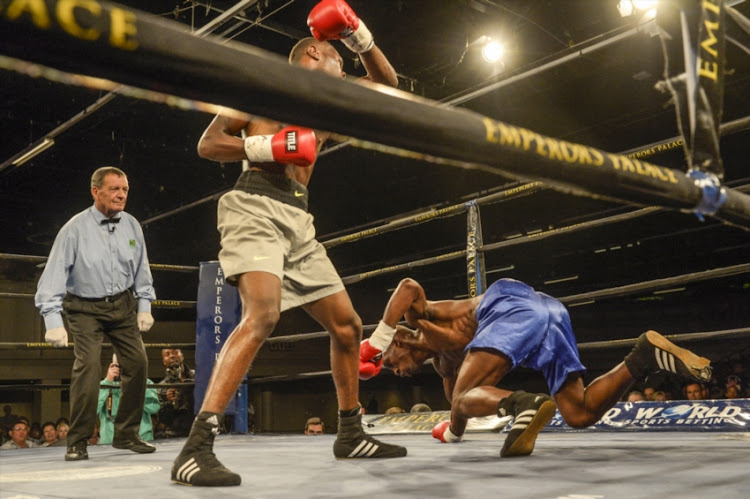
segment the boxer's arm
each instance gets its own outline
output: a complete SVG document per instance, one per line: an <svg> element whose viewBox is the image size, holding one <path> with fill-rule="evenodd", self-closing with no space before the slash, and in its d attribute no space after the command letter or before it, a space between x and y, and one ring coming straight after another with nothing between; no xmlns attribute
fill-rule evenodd
<svg viewBox="0 0 750 499"><path fill-rule="evenodd" d="M467 423L467 419L460 418L451 410L450 423L450 430L455 436L460 437L464 434ZM448 401L452 402L453 393L456 381L456 376L447 376L443 378L443 385L445 394Z"/></svg>
<svg viewBox="0 0 750 499"><path fill-rule="evenodd" d="M395 71L383 53L374 43L374 36L345 0L321 0L310 12L307 23L314 37L318 40L341 40L349 49L358 54L367 72L366 80L394 87L398 87L398 79Z"/></svg>
<svg viewBox="0 0 750 499"><path fill-rule="evenodd" d="M364 67L367 71L367 75L361 78L369 81L394 87L398 87L398 78L396 73L390 62L377 45L373 45L372 49L359 55Z"/></svg>
<svg viewBox="0 0 750 499"><path fill-rule="evenodd" d="M445 396L449 403L453 402L452 401L453 392L456 380L454 377L443 377L443 385Z"/></svg>
<svg viewBox="0 0 750 499"><path fill-rule="evenodd" d="M467 425L468 420L460 417L456 415L454 411L451 411L450 422L450 426L451 432L455 435L459 437L463 436Z"/></svg>
<svg viewBox="0 0 750 499"><path fill-rule="evenodd" d="M426 301L423 289L416 281L407 278L401 281L389 300L382 319L370 337L362 341L360 345L360 362L359 371L360 379L369 379L379 373L382 367L382 354L390 345L396 332L398 323L403 316L415 306L417 310L411 314L419 314L419 310L425 311Z"/></svg>
<svg viewBox="0 0 750 499"><path fill-rule="evenodd" d="M383 321L394 328L403 316L412 327L417 327L417 320L425 317L425 312L427 304L426 296L424 290L418 282L410 278L406 278L401 281L390 298L384 312Z"/></svg>
<svg viewBox="0 0 750 499"><path fill-rule="evenodd" d="M236 162L246 159L246 155L244 147L244 140L237 135L250 123L248 121L232 118L219 114L212 121L206 129L199 140L197 148L199 157L220 162Z"/></svg>

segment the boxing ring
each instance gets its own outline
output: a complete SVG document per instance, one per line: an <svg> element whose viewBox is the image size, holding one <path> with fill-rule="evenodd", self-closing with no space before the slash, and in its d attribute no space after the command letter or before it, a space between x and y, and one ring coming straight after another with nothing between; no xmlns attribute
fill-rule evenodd
<svg viewBox="0 0 750 499"><path fill-rule="evenodd" d="M682 172L642 161L658 144L616 154L556 139L466 111L429 103L395 90L363 88L305 72L259 50L191 37L163 20L98 1L102 9L98 21L103 33L115 34L113 19L123 19L127 28L118 43L86 40L69 35L51 11L51 24L42 28L31 15L10 19L7 11L0 11L0 67L73 83L88 85L184 108L215 112L217 105L335 132L358 146L519 179L466 202L391 218L375 226L322 240L327 249L450 216L467 215L465 249L342 277L347 286L374 277L461 259L465 260L468 295L480 294L488 283L483 261L484 253L674 210L712 217L730 225L750 229L750 199L748 186L701 185ZM750 482L745 470L748 433L666 432L608 433L571 432L541 435L531 459L498 459L501 437L493 433L472 434L460 445L441 445L426 435L397 434L383 438L408 447L409 455L403 460L335 461L331 455L332 435L315 438L272 434L219 436L216 449L223 463L243 476L243 487L222 489L222 497L305 497L487 497L502 494L513 497L621 497L625 486L629 497L678 496L744 498ZM156 441L157 453L137 456L103 446L90 446L90 461L70 464L62 461L59 447L0 454L0 499L113 496L113 491L141 492L168 497L180 494L202 497L215 496L217 491L181 488L168 482L168 471L184 440ZM489 244L482 242L480 207L528 196L547 188L574 194L621 201L637 207L622 213ZM748 273L750 264L741 264L562 297L561 301L571 308L618 296ZM748 337L749 328L673 335L680 342ZM259 385L330 376L330 371L249 378L248 385ZM326 332L273 336L267 345L324 339ZM582 342L580 351L629 346L635 339L627 338L614 342ZM158 300L154 309L193 309L194 301ZM46 344L2 342L0 349L48 350ZM192 273L199 268L152 263L152 269ZM42 263L45 257L0 254L2 259ZM147 348L193 348L192 343L148 343ZM0 298L29 299L25 293L0 293ZM748 126L745 121L723 126L727 130ZM18 42L33 37L39 45ZM374 324L365 327L365 337L375 328ZM154 61L159 60L160 70L154 73Z"/></svg>
<svg viewBox="0 0 750 499"><path fill-rule="evenodd" d="M155 497L208 497L311 498L424 497L447 498L486 498L500 496L518 498L612 498L625 496L635 498L674 497L743 499L750 485L750 477L746 472L748 434L640 433L626 435L572 433L540 436L532 458L500 459L498 434L472 435L460 444L442 444L425 436L389 436L391 442L407 446L409 455L401 459L335 461L331 455L332 435L315 437L278 435L217 437L217 455L222 462L242 475L242 486L211 489L195 487L187 488L168 482L168 470L184 440L155 441L156 453L135 456L106 446L89 447L90 461L67 463L60 458L60 448L32 449L32 452L0 453L0 499L31 499L124 497L140 493Z"/></svg>

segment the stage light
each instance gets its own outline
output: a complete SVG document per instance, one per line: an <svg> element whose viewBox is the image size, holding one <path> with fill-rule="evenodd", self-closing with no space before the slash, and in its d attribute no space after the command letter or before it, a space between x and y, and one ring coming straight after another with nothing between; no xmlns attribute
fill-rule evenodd
<svg viewBox="0 0 750 499"><path fill-rule="evenodd" d="M494 63L498 61L502 57L503 53L503 45L498 42L494 40L490 39L482 48L482 57L486 62L490 63Z"/></svg>
<svg viewBox="0 0 750 499"><path fill-rule="evenodd" d="M619 12L622 17L628 17L640 13L644 13L651 18L655 17L655 12L657 5L657 0L620 0L617 6Z"/></svg>

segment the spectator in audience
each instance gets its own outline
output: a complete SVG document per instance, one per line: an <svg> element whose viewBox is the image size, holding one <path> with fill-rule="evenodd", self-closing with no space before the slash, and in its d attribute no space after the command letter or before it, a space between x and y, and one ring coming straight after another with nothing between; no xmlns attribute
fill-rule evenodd
<svg viewBox="0 0 750 499"><path fill-rule="evenodd" d="M741 387L742 383L740 377L734 374L730 374L727 378L725 383L726 387L732 386L736 386Z"/></svg>
<svg viewBox="0 0 750 499"><path fill-rule="evenodd" d="M432 412L432 410L428 404L424 403L417 403L412 406L409 413L426 412Z"/></svg>
<svg viewBox="0 0 750 499"><path fill-rule="evenodd" d="M3 410L4 415L0 418L0 431L3 435L3 439L9 438L8 433L12 428L18 417L12 413L12 407L9 405L4 405Z"/></svg>
<svg viewBox="0 0 750 499"><path fill-rule="evenodd" d="M704 395L706 388L703 383L695 382L691 382L686 384L683 390L685 396L687 400L702 400L706 397Z"/></svg>
<svg viewBox="0 0 750 499"><path fill-rule="evenodd" d="M304 432L305 435L324 435L324 424L322 420L318 417L310 417L306 422Z"/></svg>
<svg viewBox="0 0 750 499"><path fill-rule="evenodd" d="M20 421L24 422L28 430L27 435L27 441L31 441L39 446L40 442L30 437L31 429L32 425L30 420L28 417L19 415L16 419L16 422Z"/></svg>
<svg viewBox="0 0 750 499"><path fill-rule="evenodd" d="M643 395L646 401L654 401L653 397L656 390L655 388L650 386L646 386L643 390Z"/></svg>
<svg viewBox="0 0 750 499"><path fill-rule="evenodd" d="M658 390L654 392L652 400L655 401L667 401L668 397L666 393L662 390Z"/></svg>
<svg viewBox="0 0 750 499"><path fill-rule="evenodd" d="M632 402L643 401L646 399L645 398L642 392L635 390L629 392L627 398L627 402Z"/></svg>
<svg viewBox="0 0 750 499"><path fill-rule="evenodd" d="M727 385L724 395L724 398L729 399L733 399L740 398L742 393L740 385Z"/></svg>
<svg viewBox="0 0 750 499"><path fill-rule="evenodd" d="M43 435L43 441L41 446L46 447L54 444L58 442L57 431L54 423L50 421L44 423L42 427Z"/></svg>
<svg viewBox="0 0 750 499"><path fill-rule="evenodd" d="M2 445L0 449L13 449L39 447L39 445L28 439L29 427L28 423L24 420L19 418L11 428L10 433L10 440Z"/></svg>
<svg viewBox="0 0 750 499"><path fill-rule="evenodd" d="M56 428L58 440L65 441L67 440L67 436L69 431L69 425L66 421L62 421L58 423Z"/></svg>
<svg viewBox="0 0 750 499"><path fill-rule="evenodd" d="M731 375L736 376L739 380L740 386L747 386L750 382L750 378L747 374L745 368L745 364L740 360L737 360L730 362L730 367Z"/></svg>
<svg viewBox="0 0 750 499"><path fill-rule="evenodd" d="M120 401L120 367L115 356L113 356L113 362L109 365L107 374L100 384L105 385L111 385L111 388L100 388L98 400L97 413L99 420L99 444L112 444L115 431L115 421ZM158 413L159 407L158 395L155 389L147 388L143 405L142 416L138 433L141 439L145 441L154 440L153 427L150 415ZM146 384L152 384L152 381L147 379Z"/></svg>
<svg viewBox="0 0 750 499"><path fill-rule="evenodd" d="M402 408L397 406L393 406L393 407L388 408L385 413L386 415L393 414L405 413L406 411Z"/></svg>
<svg viewBox="0 0 750 499"><path fill-rule="evenodd" d="M28 439L34 441L39 447L43 441L41 427L38 422L33 422L30 427Z"/></svg>
<svg viewBox="0 0 750 499"><path fill-rule="evenodd" d="M158 393L161 406L158 413L158 420L165 425L164 437L183 437L188 436L195 416L194 398L193 387L170 387L161 389ZM162 361L166 371L165 378L158 384L185 383L194 383L194 370L190 369L184 362L184 356L180 349L172 349L164 348L162 352Z"/></svg>

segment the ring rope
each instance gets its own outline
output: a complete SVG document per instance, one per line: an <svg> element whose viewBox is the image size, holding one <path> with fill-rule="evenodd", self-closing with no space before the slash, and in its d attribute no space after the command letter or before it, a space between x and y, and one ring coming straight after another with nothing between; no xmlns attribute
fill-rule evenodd
<svg viewBox="0 0 750 499"><path fill-rule="evenodd" d="M186 34L178 24L114 4L98 2L102 20L125 15L133 32L113 46L105 42L79 39L62 28L55 9L48 11L50 26L37 26L30 15L9 19L6 11L0 12L0 47L9 57L2 57L1 65L17 70L20 58L68 72L93 75L154 92L166 92L180 99L190 99L194 109L215 110L208 102L253 113L283 122L291 122L348 136L356 136L355 145L425 159L430 159L465 168L486 168L497 173L541 180L560 191L636 203L648 206L659 205L680 210L692 210L702 199L702 190L680 171L654 165L586 146L553 139L529 130L499 122L470 111L441 106L403 92L375 85L381 92L289 65L284 59L261 50L232 43L222 45ZM727 201L716 214L718 219L747 229L750 225L750 197L728 189ZM60 0L51 0L44 8L59 7ZM159 71L153 71L158 59Z"/></svg>
<svg viewBox="0 0 750 499"><path fill-rule="evenodd" d="M633 284L621 286L558 298L561 302L570 306L593 303L596 299L619 297L644 291L661 288L694 281L701 281L732 276L750 272L750 264L741 264L722 268L676 276ZM269 337L265 342L269 344L300 341L328 337L327 331ZM34 343L0 342L0 349L20 348L25 349L53 348L50 344L42 342ZM154 343L156 344L146 344L146 348L166 348L171 346L175 348L195 348L195 344L184 343L164 344ZM371 332L376 328L377 324L363 325L363 332ZM103 344L103 346L111 347L111 344Z"/></svg>
<svg viewBox="0 0 750 499"><path fill-rule="evenodd" d="M48 383L34 384L28 383L26 384L2 385L2 389L10 391L35 390L61 390L65 391L70 389L70 384L58 383L60 384ZM168 383L160 384L146 383L146 388L160 389L169 388L192 388L196 385L194 383L178 382L173 383ZM119 385L107 385L103 384L98 388L103 389L119 389ZM242 384L246 384L244 380Z"/></svg>
<svg viewBox="0 0 750 499"><path fill-rule="evenodd" d="M356 241L364 238L383 234L406 227L412 226L436 219L455 215L465 212L471 203L482 205L498 203L532 194L544 188L542 182L531 182L521 184L477 199L437 209L432 209L408 216L389 221L384 225L349 234L322 242L323 246L328 249L343 243Z"/></svg>
<svg viewBox="0 0 750 499"><path fill-rule="evenodd" d="M677 334L665 334L663 336L671 341L684 342L699 341L715 339L734 339L747 337L750 332L750 326L743 328L738 328L706 332L685 333ZM631 347L637 343L638 338L626 339L604 341L595 341L582 343L578 345L579 350L595 350L612 348L614 343L614 347Z"/></svg>
<svg viewBox="0 0 750 499"><path fill-rule="evenodd" d="M49 258L45 256L27 255L18 254L0 253L0 260L16 261L32 263L45 263ZM149 265L151 270L186 272L195 272L199 270L200 266L191 266L167 264L161 264L151 263Z"/></svg>
<svg viewBox="0 0 750 499"><path fill-rule="evenodd" d="M676 136L620 152L633 160L666 152L683 145L683 138ZM164 219L208 202L216 201L225 193L231 191L230 187L182 206L164 212L142 221L140 225L145 226L156 221ZM721 125L719 129L720 136L724 136L750 128L750 115ZM336 144L320 152L321 156L339 149L349 142ZM369 227L392 222L395 217L389 218L364 224ZM324 244L330 238L334 238L336 233L320 236L320 241ZM520 188L525 185L536 183L513 182ZM475 193L464 197L476 197L481 193ZM497 189L505 187L501 186Z"/></svg>
<svg viewBox="0 0 750 499"><path fill-rule="evenodd" d="M750 327L705 332L683 333L664 335L672 341L685 342L719 339L734 339L747 337L750 332ZM300 373L289 375L281 375L247 379L242 382L255 385L276 382L285 382L327 376L331 376L331 370L305 373ZM637 342L637 338L615 340L586 342L578 344L579 351L598 350L632 346ZM4 390L70 389L69 385L61 384L27 385L3 385ZM148 388L185 387L192 387L195 383L172 383L157 385L148 384ZM311 339L311 335L296 335L296 340ZM315 333L315 337L329 337L328 333L323 334ZM7 343L0 343L0 349L13 344ZM369 325L364 327L374 329L377 325ZM280 340L284 338L270 338L266 341L276 339ZM105 388L112 388L108 384ZM424 364L432 364L430 361Z"/></svg>
<svg viewBox="0 0 750 499"><path fill-rule="evenodd" d="M43 138L53 138L72 127L85 118L88 118L111 101L117 96L117 89L113 89L105 95L101 97L91 105L71 118L62 123L53 130L43 135ZM210 21L202 27L192 32L192 36L206 36L236 14L256 1L252 0L241 0L236 4L229 8L218 16ZM24 154L38 145L38 143L32 143L28 147L11 157L0 165L0 172L13 165L16 160Z"/></svg>
<svg viewBox="0 0 750 499"><path fill-rule="evenodd" d="M581 301L587 301L605 298L619 297L640 292L696 281L701 281L732 276L750 272L750 264L740 264L732 266L692 273L684 274L668 278L659 279L632 284L564 297L558 298L562 303L569 304L574 304Z"/></svg>
<svg viewBox="0 0 750 499"><path fill-rule="evenodd" d="M196 307L197 301L183 300L154 300L151 304L152 308L181 309L191 309ZM35 294L29 293L5 292L0 292L0 298L34 299Z"/></svg>
<svg viewBox="0 0 750 499"><path fill-rule="evenodd" d="M70 341L67 347L53 347L50 343L44 342L0 342L0 350L45 350L72 349L74 342ZM144 343L145 348L150 349L166 349L164 348L191 350L195 350L195 343ZM112 348L112 343L102 343L102 347L107 349Z"/></svg>

